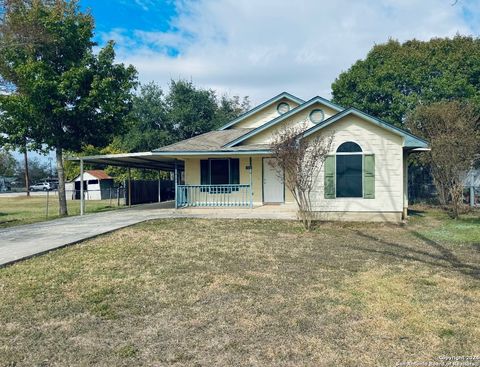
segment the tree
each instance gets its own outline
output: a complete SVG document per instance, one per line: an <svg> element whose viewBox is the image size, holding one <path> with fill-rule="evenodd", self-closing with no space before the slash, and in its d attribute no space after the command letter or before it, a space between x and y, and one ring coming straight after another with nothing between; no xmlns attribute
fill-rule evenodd
<svg viewBox="0 0 480 367"><path fill-rule="evenodd" d="M480 38L457 36L452 38L435 38L425 42L413 40L401 43L392 39L385 44L375 45L364 60L359 60L345 72L341 73L332 85L333 101L346 107L353 106L398 126L402 126L408 112L412 111L418 104L426 104L446 100L469 100L480 106Z"/></svg>
<svg viewBox="0 0 480 367"><path fill-rule="evenodd" d="M42 161L38 158L33 158L28 161L28 169L30 173L30 183L37 182L43 180L48 177L50 177L50 169L49 164ZM16 169L15 174L16 181L20 182L28 186L25 182L25 167L18 164Z"/></svg>
<svg viewBox="0 0 480 367"><path fill-rule="evenodd" d="M15 173L15 171L17 163L15 159L11 153L5 150L0 148L0 176L13 176Z"/></svg>
<svg viewBox="0 0 480 367"><path fill-rule="evenodd" d="M329 153L330 153L333 140L333 135L327 136L320 135L312 138L303 138L302 134L306 129L306 124L303 124L285 128L276 134L271 144L272 156L275 160L274 167L276 169L278 176L292 194L298 206L298 214L305 228L310 231L313 217L312 209L311 192L319 186L318 176Z"/></svg>
<svg viewBox="0 0 480 367"><path fill-rule="evenodd" d="M168 120L166 103L162 89L156 84L152 82L141 86L139 93L133 99L132 109L126 131L121 137L119 142L121 146L125 151L129 152L150 151L171 143L176 140L172 135L172 123Z"/></svg>
<svg viewBox="0 0 480 367"><path fill-rule="evenodd" d="M164 93L160 86L152 82L141 86L139 92L133 99L133 106L125 131L119 137L117 148L125 152L149 151L214 129L237 117L249 109L249 98L236 96L230 97L225 94L220 97L214 91L195 87L193 83L181 80L177 81L172 80L167 94Z"/></svg>
<svg viewBox="0 0 480 367"><path fill-rule="evenodd" d="M229 122L250 109L250 102L248 96L243 97L243 99L236 95L230 98L228 95L224 94L217 100L217 109L215 113L215 127L219 127Z"/></svg>
<svg viewBox="0 0 480 367"><path fill-rule="evenodd" d="M167 113L168 119L172 127L172 133L180 140L189 138L209 131L215 128L215 114L217 107L215 93L211 90L205 90L196 88L192 82L182 80L176 81L172 80L170 84L170 91L166 98Z"/></svg>
<svg viewBox="0 0 480 367"><path fill-rule="evenodd" d="M93 19L90 14L80 12L77 1L58 0L54 2L37 0L28 5L20 4L7 9L0 35L0 43L4 45L0 59L0 75L15 86L17 93L0 97L0 105L6 122L16 125L15 112L10 103L14 98L21 97L23 105L22 109L29 118L29 135L35 142L55 151L59 184L59 215L67 215L63 161L64 150L79 151L84 145L106 146L121 128L131 108L132 90L135 86L136 70L132 67L114 63L115 55L112 41L94 55L92 41L94 25ZM17 29L38 27L44 38L39 42L22 44L11 41L18 38Z"/></svg>
<svg viewBox="0 0 480 367"><path fill-rule="evenodd" d="M448 101L419 106L407 117L407 125L413 132L429 141L431 148L430 152L423 153L420 157L420 161L430 165L434 183L436 187L442 204L450 204L453 218L458 218L463 196L463 176L474 164L478 157L480 149L480 119L477 108L471 103L455 101Z"/></svg>

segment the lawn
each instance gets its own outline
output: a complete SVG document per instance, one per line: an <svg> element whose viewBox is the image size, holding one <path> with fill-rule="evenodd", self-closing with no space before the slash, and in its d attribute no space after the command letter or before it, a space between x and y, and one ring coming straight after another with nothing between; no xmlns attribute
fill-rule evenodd
<svg viewBox="0 0 480 367"><path fill-rule="evenodd" d="M173 219L148 222L0 269L0 365L11 366L244 366L394 366L403 362L440 362L443 356L480 356L480 256L479 215L471 215L457 222L440 213L416 213L408 225L320 223L311 234L304 232L297 222L283 221ZM464 225L476 235L461 235Z"/></svg>
<svg viewBox="0 0 480 367"><path fill-rule="evenodd" d="M46 196L36 196L2 197L0 194L0 228L2 228L31 223L58 218L58 196L50 193L48 203L48 217L47 219L46 202L47 204ZM115 198L114 200L91 200L85 201L85 207L87 212L96 212L115 209L118 208ZM67 204L70 215L78 215L80 212L80 200L67 200Z"/></svg>

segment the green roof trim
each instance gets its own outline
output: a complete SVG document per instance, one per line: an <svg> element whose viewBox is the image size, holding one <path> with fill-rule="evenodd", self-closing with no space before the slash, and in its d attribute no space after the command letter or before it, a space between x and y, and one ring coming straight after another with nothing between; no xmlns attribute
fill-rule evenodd
<svg viewBox="0 0 480 367"><path fill-rule="evenodd" d="M407 131L380 119L370 115L355 108L351 107L335 115L305 131L302 136L306 137L348 115L352 114L377 125L396 134L404 137L404 148L428 148L428 142L421 138L414 135Z"/></svg>
<svg viewBox="0 0 480 367"><path fill-rule="evenodd" d="M317 103L323 104L333 109L338 112L343 111L344 108L331 102L328 100L319 96L317 96L291 110L264 124L233 140L223 147L232 147L237 144L251 137L268 128L273 126L291 116Z"/></svg>
<svg viewBox="0 0 480 367"><path fill-rule="evenodd" d="M280 100L284 98L288 99L299 104L303 104L305 101L287 92L282 92L276 96L264 102L250 110L241 115L235 119L229 122L217 130L224 130L230 127L247 118L255 113Z"/></svg>

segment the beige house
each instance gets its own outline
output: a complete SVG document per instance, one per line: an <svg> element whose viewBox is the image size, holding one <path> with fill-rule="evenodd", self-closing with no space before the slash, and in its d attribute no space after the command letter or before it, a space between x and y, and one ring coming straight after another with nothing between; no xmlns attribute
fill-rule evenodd
<svg viewBox="0 0 480 367"><path fill-rule="evenodd" d="M282 93L254 108L218 129L150 152L119 156L104 156L104 163L109 163L109 158L133 162L143 160L171 166L177 174L176 195L176 207L226 207L230 206L251 207L269 204L290 206L295 211L294 199L269 161L271 157L270 144L275 133L285 127L300 124L307 127L302 138L308 138L322 134L335 135L331 153L318 177L318 188L313 194L312 200L317 218L337 220L375 220L400 221L408 206L407 181L407 158L410 153L428 149L427 142L405 131L356 109L341 107L321 97L315 97L306 101L287 93ZM101 163L101 157L88 157L96 160Z"/></svg>

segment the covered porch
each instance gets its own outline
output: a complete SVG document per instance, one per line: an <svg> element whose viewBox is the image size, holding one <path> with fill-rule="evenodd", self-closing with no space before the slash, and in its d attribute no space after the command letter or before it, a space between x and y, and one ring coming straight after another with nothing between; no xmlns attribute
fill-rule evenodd
<svg viewBox="0 0 480 367"><path fill-rule="evenodd" d="M102 155L71 158L80 163L80 171L84 172L84 164L93 164L103 166L123 167L128 169L128 179L126 183L130 196L132 184L130 170L134 168L152 170L160 172L171 172L174 178L175 188L175 194L174 207L178 209L185 208L239 208L250 209L263 205L263 155L242 154L242 152L215 154L190 154L182 156L170 153L160 152L144 152L140 153ZM82 208L84 207L82 194L80 194Z"/></svg>

